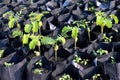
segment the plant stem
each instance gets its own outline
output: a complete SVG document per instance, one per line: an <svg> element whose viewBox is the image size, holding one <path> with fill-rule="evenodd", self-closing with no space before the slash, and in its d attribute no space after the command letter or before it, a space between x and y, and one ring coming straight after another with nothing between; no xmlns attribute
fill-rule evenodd
<svg viewBox="0 0 120 80"><path fill-rule="evenodd" d="M57 51L55 51L55 60L57 63Z"/></svg>
<svg viewBox="0 0 120 80"><path fill-rule="evenodd" d="M40 46L38 46L39 54L40 52L39 56L41 56L41 51Z"/></svg>
<svg viewBox="0 0 120 80"><path fill-rule="evenodd" d="M87 28L88 35L89 41L91 41L90 36L90 28Z"/></svg>
<svg viewBox="0 0 120 80"><path fill-rule="evenodd" d="M76 51L76 41L74 42L75 46L74 44L74 48Z"/></svg>
<svg viewBox="0 0 120 80"><path fill-rule="evenodd" d="M103 33L104 26L101 26L101 33Z"/></svg>

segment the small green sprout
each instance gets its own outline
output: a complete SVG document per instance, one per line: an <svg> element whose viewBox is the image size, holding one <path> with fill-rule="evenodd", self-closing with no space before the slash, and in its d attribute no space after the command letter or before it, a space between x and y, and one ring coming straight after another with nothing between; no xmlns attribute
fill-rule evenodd
<svg viewBox="0 0 120 80"><path fill-rule="evenodd" d="M94 74L92 77L93 80L98 80L98 79L100 76L100 74Z"/></svg>
<svg viewBox="0 0 120 80"><path fill-rule="evenodd" d="M73 61L77 63L80 63L81 59L82 61L81 57L80 57L77 55L75 55L75 59Z"/></svg>
<svg viewBox="0 0 120 80"><path fill-rule="evenodd" d="M79 64L80 63L84 65L88 65L87 64L89 60L87 59L80 59L82 58L77 55L75 55L75 57L73 61Z"/></svg>
<svg viewBox="0 0 120 80"><path fill-rule="evenodd" d="M0 58L2 58L4 51L5 50L0 50Z"/></svg>
<svg viewBox="0 0 120 80"><path fill-rule="evenodd" d="M40 67L41 68L37 68L33 70L33 73L38 74L42 74L43 71L42 66L42 60L40 60L38 61L34 64Z"/></svg>
<svg viewBox="0 0 120 80"><path fill-rule="evenodd" d="M112 40L113 36L107 37L106 34L103 34L103 38L105 42L112 42Z"/></svg>
<svg viewBox="0 0 120 80"><path fill-rule="evenodd" d="M116 61L114 57L113 56L109 57L111 58L111 63L114 64L116 63Z"/></svg>
<svg viewBox="0 0 120 80"><path fill-rule="evenodd" d="M63 76L58 79L61 80L74 80L69 76L71 75L65 74Z"/></svg>
<svg viewBox="0 0 120 80"><path fill-rule="evenodd" d="M36 74L42 74L43 70L38 68L37 68L33 70L33 73Z"/></svg>
<svg viewBox="0 0 120 80"><path fill-rule="evenodd" d="M83 59L81 62L82 64L87 65L87 64L89 60L87 59Z"/></svg>
<svg viewBox="0 0 120 80"><path fill-rule="evenodd" d="M104 50L101 48L96 51L93 50L93 54L95 55L99 55L97 54L101 55L108 54L108 51L106 50Z"/></svg>
<svg viewBox="0 0 120 80"><path fill-rule="evenodd" d="M118 25L119 20L118 20L117 16L113 15L115 14L108 15L110 16L105 15L105 13L100 11L95 13L96 15L96 24L100 26L101 28L101 32L102 34L105 26L108 28L112 28L112 20L110 19L114 19L116 25L117 23Z"/></svg>
<svg viewBox="0 0 120 80"><path fill-rule="evenodd" d="M4 65L7 67L11 67L10 66L14 65L14 61L13 63L5 62L4 61Z"/></svg>

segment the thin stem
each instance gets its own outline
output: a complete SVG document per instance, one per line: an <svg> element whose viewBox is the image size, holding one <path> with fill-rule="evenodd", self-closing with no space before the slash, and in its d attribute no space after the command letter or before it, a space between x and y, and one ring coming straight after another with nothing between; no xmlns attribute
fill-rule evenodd
<svg viewBox="0 0 120 80"><path fill-rule="evenodd" d="M104 26L101 26L101 33L103 33Z"/></svg>
<svg viewBox="0 0 120 80"><path fill-rule="evenodd" d="M39 54L41 57L41 50L39 45L38 48L40 54Z"/></svg>
<svg viewBox="0 0 120 80"><path fill-rule="evenodd" d="M74 47L76 51L76 42L77 44L76 40L74 43L75 44Z"/></svg>
<svg viewBox="0 0 120 80"><path fill-rule="evenodd" d="M55 60L57 63L57 51L55 51Z"/></svg>
<svg viewBox="0 0 120 80"><path fill-rule="evenodd" d="M90 31L88 31L88 35L89 41L91 41L90 36Z"/></svg>

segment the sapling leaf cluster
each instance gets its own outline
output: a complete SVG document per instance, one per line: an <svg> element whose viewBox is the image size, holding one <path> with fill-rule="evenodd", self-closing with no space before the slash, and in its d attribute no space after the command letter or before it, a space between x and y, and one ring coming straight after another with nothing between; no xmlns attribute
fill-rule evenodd
<svg viewBox="0 0 120 80"><path fill-rule="evenodd" d="M103 34L103 38L105 42L112 42L112 40L113 36L107 37L106 34Z"/></svg>
<svg viewBox="0 0 120 80"><path fill-rule="evenodd" d="M42 74L43 71L42 66L42 60L40 60L36 62L35 65L38 66L39 66L39 68L35 68L33 71L33 73L38 74Z"/></svg>
<svg viewBox="0 0 120 80"><path fill-rule="evenodd" d="M93 50L93 54L96 55L103 55L108 54L108 51L101 48L97 50L98 51Z"/></svg>
<svg viewBox="0 0 120 80"><path fill-rule="evenodd" d="M4 64L6 67L10 67L10 66L14 65L14 62L10 63L11 62L4 62Z"/></svg>
<svg viewBox="0 0 120 80"><path fill-rule="evenodd" d="M69 74L65 74L58 79L60 80L73 80L70 76Z"/></svg>
<svg viewBox="0 0 120 80"><path fill-rule="evenodd" d="M75 42L74 47L76 50L76 44L78 40L78 36L79 28L75 27L65 26L62 30L62 35L66 37L67 35L68 37L67 33L70 31L72 31L71 37L73 38Z"/></svg>
<svg viewBox="0 0 120 80"><path fill-rule="evenodd" d="M75 57L73 61L79 64L80 63L86 65L87 65L87 64L89 60L87 59L83 59L77 55L75 55Z"/></svg>
<svg viewBox="0 0 120 80"><path fill-rule="evenodd" d="M109 57L111 58L111 63L114 64L116 63L116 61L114 57L113 56Z"/></svg>
<svg viewBox="0 0 120 80"><path fill-rule="evenodd" d="M4 51L5 50L0 50L0 58L2 58Z"/></svg>
<svg viewBox="0 0 120 80"><path fill-rule="evenodd" d="M118 20L117 16L116 16L113 14L107 16L104 12L98 11L100 12L97 12L95 13L96 17L96 24L100 26L101 28L101 33L103 33L105 25L107 28L112 28L112 24L113 24L111 19L114 19L116 25L117 23L118 25L119 20Z"/></svg>

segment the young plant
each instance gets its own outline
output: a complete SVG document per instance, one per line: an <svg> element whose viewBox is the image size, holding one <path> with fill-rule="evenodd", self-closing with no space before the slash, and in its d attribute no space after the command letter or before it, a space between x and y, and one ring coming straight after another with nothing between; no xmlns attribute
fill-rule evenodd
<svg viewBox="0 0 120 80"><path fill-rule="evenodd" d="M115 14L108 15L110 16L105 15L105 13L100 11L95 13L96 17L96 24L100 26L101 28L101 33L103 33L105 25L107 28L112 28L112 20L110 19L114 19L116 25L117 23L118 25L119 20L118 20L117 16L113 15Z"/></svg>
<svg viewBox="0 0 120 80"><path fill-rule="evenodd" d="M34 72L32 73L38 74L42 74L43 71L42 66L42 60L40 60L38 61L34 64L40 68L37 68L32 71Z"/></svg>
<svg viewBox="0 0 120 80"><path fill-rule="evenodd" d="M74 80L69 76L71 75L65 74L63 76L58 79L61 80Z"/></svg>
<svg viewBox="0 0 120 80"><path fill-rule="evenodd" d="M77 55L75 55L75 59L73 61L77 63L80 63L81 59L82 61L81 57L80 57Z"/></svg>
<svg viewBox="0 0 120 80"><path fill-rule="evenodd" d="M5 50L0 50L0 58L2 58L4 51Z"/></svg>
<svg viewBox="0 0 120 80"><path fill-rule="evenodd" d="M90 40L90 28L88 27L88 23L90 23L85 20L77 20L79 21L74 21L73 24L74 24L79 28L83 28L87 30L88 34L89 42Z"/></svg>
<svg viewBox="0 0 120 80"><path fill-rule="evenodd" d="M18 12L16 14L12 11L9 11L4 14L3 15L4 18L5 16L9 15L9 20L8 24L9 28L13 28L16 22L18 28L20 28L20 24L18 22L20 19L22 15L22 11L26 9L27 8L24 8L22 9Z"/></svg>
<svg viewBox="0 0 120 80"><path fill-rule="evenodd" d="M89 60L87 59L80 59L82 58L77 55L75 55L75 57L73 61L79 64L80 63L84 65L88 65L87 64Z"/></svg>
<svg viewBox="0 0 120 80"><path fill-rule="evenodd" d="M73 38L75 43L74 42L74 46L75 50L77 48L76 45L76 44L78 40L78 36L79 28L75 27L65 26L62 30L62 35L66 37L68 37L67 33L70 31L72 31L71 37Z"/></svg>
<svg viewBox="0 0 120 80"><path fill-rule="evenodd" d="M4 62L4 64L6 67L10 67L10 66L14 65L14 63Z"/></svg>
<svg viewBox="0 0 120 80"><path fill-rule="evenodd" d="M109 57L111 58L111 63L114 64L116 63L116 61L114 57L113 56Z"/></svg>
<svg viewBox="0 0 120 80"><path fill-rule="evenodd" d="M103 34L103 38L105 42L112 42L112 40L113 36L107 37L106 34Z"/></svg>
<svg viewBox="0 0 120 80"><path fill-rule="evenodd" d="M94 74L92 77L93 80L98 80L100 78L100 74ZM102 80L101 78L100 80Z"/></svg>
<svg viewBox="0 0 120 80"><path fill-rule="evenodd" d="M58 42L60 42L63 45L66 43L66 41L64 37L61 36L58 36L56 39L52 39L52 38L49 39L48 37L48 40L47 39L46 40L44 39L45 37L43 39L41 39L41 41L44 46L44 44L51 44L54 45L54 51L55 51L55 61L57 61L57 52L59 48L59 46L58 46ZM47 38L47 37L46 38Z"/></svg>
<svg viewBox="0 0 120 80"><path fill-rule="evenodd" d="M99 55L97 54L101 55L108 54L108 51L106 50L104 50L101 48L96 51L93 50L93 54L95 55Z"/></svg>

